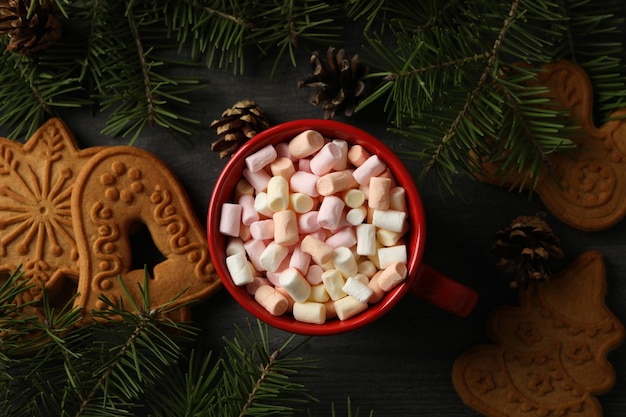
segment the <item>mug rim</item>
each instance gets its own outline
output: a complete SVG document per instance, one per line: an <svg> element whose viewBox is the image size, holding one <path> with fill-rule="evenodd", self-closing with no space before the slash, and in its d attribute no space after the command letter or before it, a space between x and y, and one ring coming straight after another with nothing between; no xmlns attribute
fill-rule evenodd
<svg viewBox="0 0 626 417"><path fill-rule="evenodd" d="M381 317L393 307L404 295L418 277L418 270L423 258L425 238L425 216L420 194L411 174L396 154L379 139L359 128L339 121L322 119L302 119L282 123L269 128L257 134L241 146L230 158L220 173L212 191L207 214L207 238L210 254L217 273L224 286L235 300L251 314L271 326L293 333L307 335L328 335L342 333L362 327ZM404 281L386 294L382 300L375 304L369 305L368 309L346 320L331 319L322 324L307 323L298 321L289 314L274 316L266 310L246 291L245 286L235 286L225 265L225 245L227 237L219 233L219 223L222 203L231 202L235 184L242 178L241 173L245 164L245 157L269 144L276 144L287 141L299 133L308 129L320 131L325 137L347 140L351 145L360 144L371 154L375 154L388 166L397 182L406 190L407 207L409 214L409 231L407 232L408 274ZM239 173L236 179L231 178L235 172Z"/></svg>

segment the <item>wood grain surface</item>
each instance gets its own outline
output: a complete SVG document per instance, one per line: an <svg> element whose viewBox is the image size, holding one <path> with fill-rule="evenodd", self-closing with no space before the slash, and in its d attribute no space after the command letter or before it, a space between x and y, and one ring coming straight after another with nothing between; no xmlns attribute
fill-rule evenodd
<svg viewBox="0 0 626 417"><path fill-rule="evenodd" d="M526 192L512 192L459 176L454 182L462 197L442 193L429 179L420 187L427 217L427 232L425 261L442 272L476 289L480 297L475 311L467 318L456 317L411 296L407 296L389 313L368 327L343 335L311 338L299 351L302 356L320 361L319 379L309 387L321 401L317 415L329 415L330 403L335 402L338 410L344 409L347 397L365 416L372 409L375 416L398 417L414 416L471 417L479 414L464 405L454 390L451 380L451 369L457 354L476 344L487 341L484 331L485 316L495 306L516 303L516 294L495 271L496 260L490 253L496 231L507 226L516 215L541 213L545 210L540 201ZM269 74L272 62L266 62L249 69L246 75L234 77L229 71L203 70L211 86L198 97L196 103L207 123L220 116L221 112L241 99L253 99L262 106L273 124L303 118L322 118L322 111L308 103L312 90L298 90L296 82L308 74L308 51L300 50L297 69L284 61L272 79ZM213 186L225 162L209 148L216 136L213 132L193 137L191 143L178 143L162 131L155 129L144 133L134 145L153 152L167 163L182 182L203 226ZM622 322L626 322L626 220L603 232L583 233L558 222L548 213L548 220L561 240L567 261L587 250L599 250L605 257L609 290L606 303ZM222 336L232 336L235 324L244 325L251 317L225 290L193 309L193 318L202 329L202 340L210 347L220 348ZM87 110L70 110L62 115L82 147L125 144L125 139L105 137L99 133L104 126L104 115L93 115ZM612 391L599 397L606 417L622 417L626 408L626 347L622 346L609 354L617 374L617 383ZM397 151L408 146L387 131L387 115L380 106L373 106L349 118L336 118L371 132ZM407 160L407 167L417 176L420 169L419 162ZM271 331L277 345L289 335L279 331Z"/></svg>

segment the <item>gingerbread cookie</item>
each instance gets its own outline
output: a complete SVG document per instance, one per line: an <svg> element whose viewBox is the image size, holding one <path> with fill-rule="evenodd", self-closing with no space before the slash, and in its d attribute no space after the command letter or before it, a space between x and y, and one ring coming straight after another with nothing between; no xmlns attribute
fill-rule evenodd
<svg viewBox="0 0 626 417"><path fill-rule="evenodd" d="M566 224L583 231L594 231L610 228L626 215L626 205L622 204L626 197L626 121L617 119L626 115L626 109L621 109L612 115L616 120L612 120L599 127L594 124L592 115L593 107L592 86L588 76L581 67L566 60L546 66L547 71L538 74L539 83L548 87L552 98L565 109L570 110L570 116L583 131L572 134L571 139L580 151L573 154L569 152L551 154L549 158L555 177L544 168L536 184L535 190L549 211ZM499 172L500 164L489 163L483 165L485 172L484 176L479 177L483 182L510 187L515 184L529 184L533 181L523 181L522 174L508 171L506 181Z"/></svg>
<svg viewBox="0 0 626 417"><path fill-rule="evenodd" d="M452 380L457 393L468 406L487 416L499 417L572 416L601 417L602 409L596 396L610 390L615 384L615 372L607 357L608 353L623 342L625 333L623 325L603 303L606 290L605 267L601 254L590 250L580 255L563 271L544 284L538 284L520 292L520 307L504 306L495 309L488 321L487 333L496 344L476 346L462 353L454 362Z"/></svg>
<svg viewBox="0 0 626 417"><path fill-rule="evenodd" d="M44 285L52 298L63 291L66 279L77 281L79 276L78 253L70 207L71 195L77 177L84 164L102 148L79 150L73 137L60 119L50 119L24 144L0 137L0 274L8 276L20 265L28 284L34 284L29 290L21 294L17 302L21 303L39 299Z"/></svg>
<svg viewBox="0 0 626 417"><path fill-rule="evenodd" d="M108 307L100 298L102 294L115 303L126 296L118 277L122 278L131 296L142 306L139 285L143 285L144 269L132 269L132 257L129 230L135 225L142 223L147 227L157 248L166 259L155 265L148 286L151 308L164 306L176 298L175 305L203 299L215 292L221 285L210 258L205 234L193 212L185 191L165 163L149 152L128 146L115 146L104 149L96 155L83 167L72 195L72 213L78 246L80 277L76 305L84 308L86 313ZM129 307L128 299L124 305Z"/></svg>

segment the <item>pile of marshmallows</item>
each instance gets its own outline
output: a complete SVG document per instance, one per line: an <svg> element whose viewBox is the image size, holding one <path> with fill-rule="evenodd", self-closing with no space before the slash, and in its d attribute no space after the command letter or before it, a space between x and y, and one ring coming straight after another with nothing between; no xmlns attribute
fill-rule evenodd
<svg viewBox="0 0 626 417"><path fill-rule="evenodd" d="M402 236L408 231L407 207L404 188L397 186L385 163L359 145L350 145L344 140L328 139L315 130L306 130L288 141L265 147L246 157L243 179L238 182L233 201L222 205L219 231L227 236L226 265L235 285L244 286L257 302L273 315L277 316L290 312L297 321L319 324L336 317L343 321L367 309L368 305L380 301L386 293L403 281L407 275L407 248Z"/></svg>

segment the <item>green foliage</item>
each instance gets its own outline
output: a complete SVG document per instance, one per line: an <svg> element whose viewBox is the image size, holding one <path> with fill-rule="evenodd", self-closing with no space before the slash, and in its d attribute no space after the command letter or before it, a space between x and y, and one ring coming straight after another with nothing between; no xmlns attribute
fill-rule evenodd
<svg viewBox="0 0 626 417"><path fill-rule="evenodd" d="M581 0L514 0L506 2L468 0L428 1L413 4L392 0L370 0L365 2L349 1L349 15L356 19L366 19L366 53L360 55L373 69L368 77L374 88L356 111L376 102L382 102L392 124L391 131L407 139L406 157L424 161L421 180L431 173L441 186L454 193L453 178L460 171L474 176L480 172L480 164L474 163L476 157L502 162L504 175L513 171L528 173L533 182L547 168L550 153L574 148L571 138L572 128L566 121L561 110L545 106L545 89L529 87L527 83L535 78L542 64L568 58L580 65L589 73L595 90L597 115L599 122L606 121L612 111L623 106L626 95L626 74L623 68L621 1L592 2ZM534 67L521 70L515 65L521 62Z"/></svg>
<svg viewBox="0 0 626 417"><path fill-rule="evenodd" d="M206 88L208 83L201 69L209 67L232 68L236 74L243 73L246 63L244 51L253 46L261 56L273 54L275 58L274 68L285 53L295 66L294 50L300 42L318 43L337 42L341 27L334 21L341 6L317 0L298 2L291 0L256 1L194 0L136 0L114 1L90 0L55 0L63 25L63 35L57 43L36 55L24 56L6 51L7 37L0 37L0 85L0 124L10 129L9 138L27 139L47 117L57 115L58 108L90 106L106 115L105 135L126 138L131 145L146 128L160 126L182 141L203 129L197 107L192 104L194 93Z"/></svg>
<svg viewBox="0 0 626 417"><path fill-rule="evenodd" d="M73 299L62 306L52 306L44 289L41 301L19 304L14 300L31 288L18 270L0 286L0 415L16 417L59 416L208 416L284 416L305 415L310 406L317 401L304 384L315 378L318 362L295 355L307 338L291 335L277 347L272 346L269 327L259 322L244 328L236 327L234 338L223 337L224 347L219 356L204 351L197 342L199 330L188 323L174 322L167 318L173 307L150 309L147 273L141 289L142 301L125 306L103 297L109 310L92 312L93 320L87 323L80 309L72 307ZM31 307L36 307L41 314L34 314Z"/></svg>

